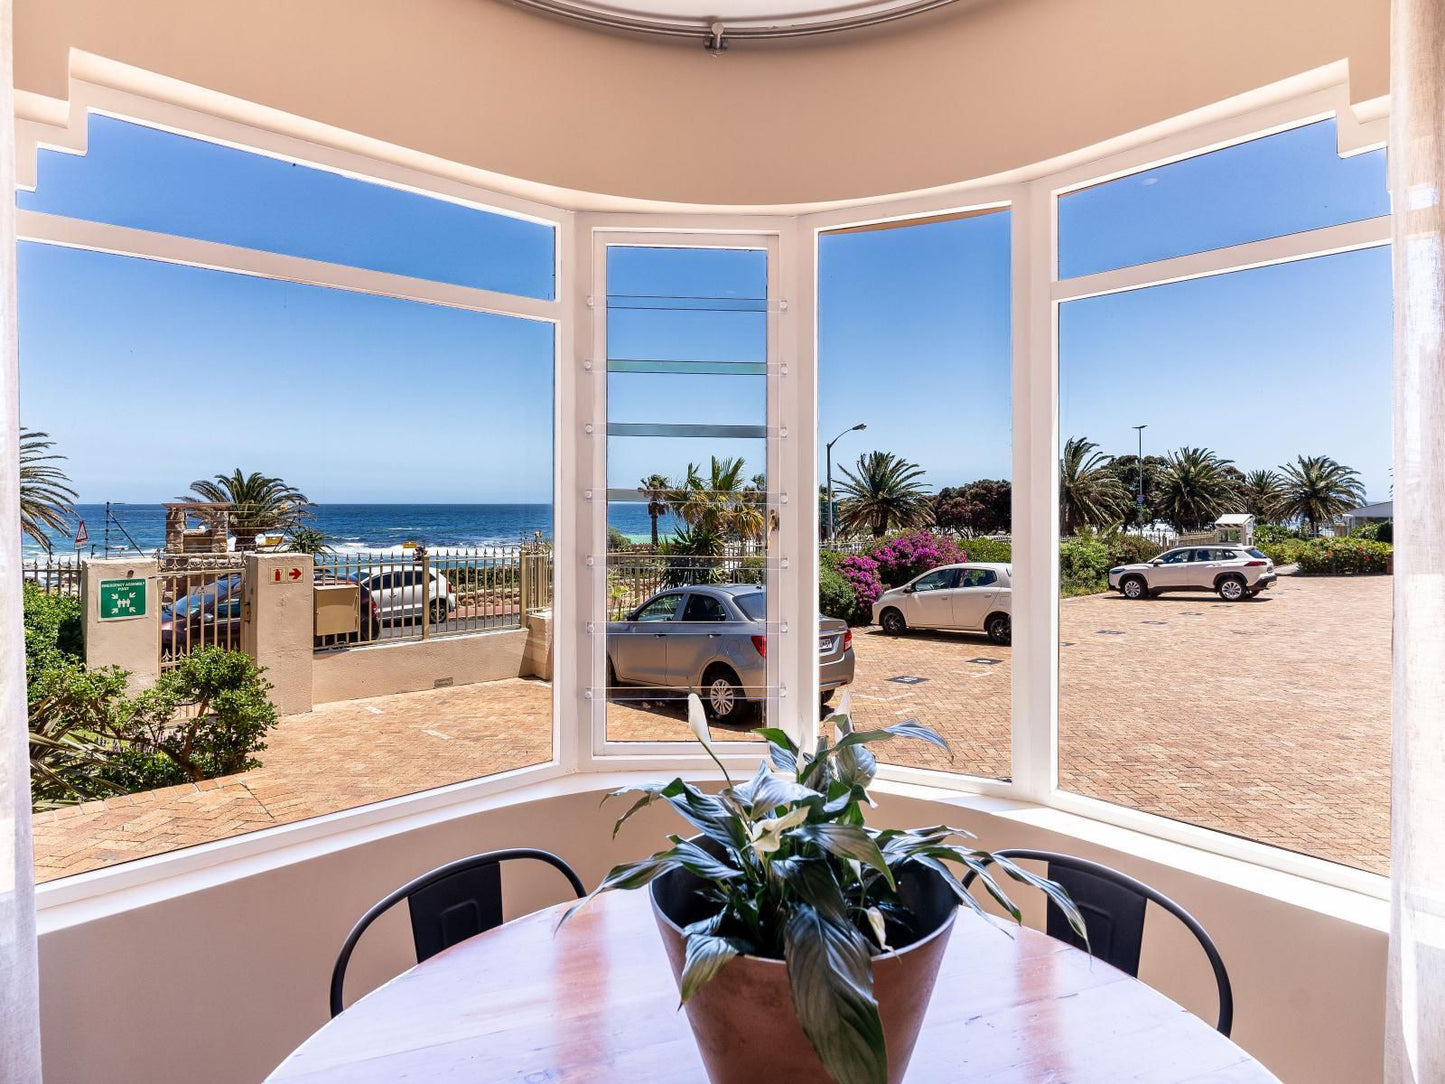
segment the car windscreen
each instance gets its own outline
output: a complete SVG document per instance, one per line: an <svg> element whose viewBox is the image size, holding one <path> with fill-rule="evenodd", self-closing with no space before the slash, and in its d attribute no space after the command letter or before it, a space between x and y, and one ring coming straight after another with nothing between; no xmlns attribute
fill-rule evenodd
<svg viewBox="0 0 1445 1084"><path fill-rule="evenodd" d="M749 594L734 596L734 602L748 619L760 621L766 619L766 604L764 592L755 592Z"/></svg>

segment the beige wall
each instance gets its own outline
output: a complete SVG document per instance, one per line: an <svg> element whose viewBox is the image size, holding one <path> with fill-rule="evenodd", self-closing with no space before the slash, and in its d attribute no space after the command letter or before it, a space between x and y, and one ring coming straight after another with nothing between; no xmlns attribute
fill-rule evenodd
<svg viewBox="0 0 1445 1084"><path fill-rule="evenodd" d="M781 204L902 192L991 175L1081 148L1332 62L1349 61L1353 101L1375 98L1388 90L1388 2L1381 0L1223 0L1199 5L1175 0L1004 0L938 12L891 30L806 45L737 48L717 59L697 47L660 44L571 27L494 0L142 0L14 0L16 87L60 98L67 97L67 50L77 48L386 141L511 176L590 192L711 204Z"/></svg>
<svg viewBox="0 0 1445 1084"><path fill-rule="evenodd" d="M88 667L115 665L129 671L129 687L134 693L155 684L160 672L159 658L161 615L161 602L157 562L152 559L89 559L82 562L81 598L85 659ZM101 580L146 579L146 614L137 618L99 620L99 591Z"/></svg>
<svg viewBox="0 0 1445 1084"><path fill-rule="evenodd" d="M541 846L564 856L592 886L611 864L652 850L676 824L666 811L642 813L613 841L610 809L598 809L599 794L621 780L570 778L583 791L497 808L399 834L370 833L350 847L169 899L148 898L124 913L57 928L64 914L42 908L40 945L44 1052L47 1084L199 1081L221 1084L257 1081L326 1018L326 989L335 953L354 919L371 903L412 876L461 855L504 846ZM1289 1084L1367 1084L1381 1077L1385 933L1285 899L1286 891L1266 895L1130 855L1131 845L1113 848L1085 844L1011 816L1006 802L994 814L947 803L879 794L881 806L871 819L878 824L962 823L978 832L984 846L1032 846L1086 854L1140 876L1187 906L1216 938L1235 983L1237 1040ZM1194 943L1170 922L1148 923L1142 977L1212 1021L1215 1008L1208 968ZM352 964L349 1000L412 962L404 915L374 927ZM507 878L509 915L561 898L562 885L547 871ZM562 789L566 780L540 786Z"/></svg>
<svg viewBox="0 0 1445 1084"><path fill-rule="evenodd" d="M524 657L528 636L525 629L512 629L467 636L455 636L354 648L342 651L307 654L311 662L312 701L317 704L393 693L426 690L448 684L456 686L528 675Z"/></svg>
<svg viewBox="0 0 1445 1084"><path fill-rule="evenodd" d="M242 647L265 671L265 679L271 683L269 697L281 715L310 711L312 704L312 669L314 617L313 557L302 554L246 554L243 584Z"/></svg>

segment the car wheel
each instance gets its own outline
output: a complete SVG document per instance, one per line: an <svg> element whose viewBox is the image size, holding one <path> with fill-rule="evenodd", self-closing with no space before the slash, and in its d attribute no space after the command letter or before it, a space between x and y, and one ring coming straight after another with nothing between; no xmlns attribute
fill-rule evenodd
<svg viewBox="0 0 1445 1084"><path fill-rule="evenodd" d="M1147 585L1142 577L1131 576L1124 579L1119 587L1124 597L1134 600L1143 599L1149 595Z"/></svg>
<svg viewBox="0 0 1445 1084"><path fill-rule="evenodd" d="M986 632L989 638L993 643L1006 646L1011 644L1011 618L1009 614L998 613L990 616L986 624Z"/></svg>
<svg viewBox="0 0 1445 1084"><path fill-rule="evenodd" d="M607 688L604 692L609 692L618 687L619 683L617 677L616 671L611 659L609 658L607 662L606 677Z"/></svg>
<svg viewBox="0 0 1445 1084"><path fill-rule="evenodd" d="M748 708L748 702L744 699L743 690L735 674L725 667L718 667L705 674L703 682L702 699L708 722L720 724L735 723L744 718Z"/></svg>
<svg viewBox="0 0 1445 1084"><path fill-rule="evenodd" d="M880 625L886 634L896 636L906 633L908 628L906 620L900 611L894 608L888 608L880 616Z"/></svg>
<svg viewBox="0 0 1445 1084"><path fill-rule="evenodd" d="M1229 602L1242 601L1248 594L1246 583L1241 577L1231 576L1223 579L1217 584L1217 591L1222 600Z"/></svg>
<svg viewBox="0 0 1445 1084"><path fill-rule="evenodd" d="M445 601L441 600L432 602L430 610L432 624L441 624L445 622L448 611Z"/></svg>
<svg viewBox="0 0 1445 1084"><path fill-rule="evenodd" d="M834 690L822 690L820 698L822 705L827 705L834 699Z"/></svg>

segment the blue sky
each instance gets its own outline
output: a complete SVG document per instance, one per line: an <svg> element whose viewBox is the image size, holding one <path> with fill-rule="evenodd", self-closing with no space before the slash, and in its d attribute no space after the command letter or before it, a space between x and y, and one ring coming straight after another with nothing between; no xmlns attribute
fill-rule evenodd
<svg viewBox="0 0 1445 1084"><path fill-rule="evenodd" d="M551 491L552 337L548 325L25 243L20 258L22 421L55 436L83 500L153 501L179 495L193 478L240 466L284 476L320 502L545 501ZM1068 304L1061 311L1060 429L1120 454L1134 450L1132 425L1147 421L1146 453L1204 443L1246 468L1277 465L1299 453L1332 455L1362 471L1372 499L1389 495L1390 276L1387 250L1372 250ZM824 237L819 259L819 435L821 443L860 420L869 427L838 442L834 462L849 463L869 449L890 450L922 464L933 487L1010 474L1009 214L1005 211L963 220ZM92 118L89 155L42 154L37 193L20 195L20 206L541 297L553 295L550 229L102 118ZM1062 272L1077 274L1386 213L1383 153L1339 159L1327 122L1073 193L1060 203ZM613 251L608 288L619 306L611 318L611 357L745 363L763 361L765 318L748 300L764 296L763 252ZM764 424L765 378L735 371L692 373L609 373L612 422ZM653 469L674 475L713 452L746 457L750 474L763 471L762 441L610 437L609 485L628 487Z"/></svg>

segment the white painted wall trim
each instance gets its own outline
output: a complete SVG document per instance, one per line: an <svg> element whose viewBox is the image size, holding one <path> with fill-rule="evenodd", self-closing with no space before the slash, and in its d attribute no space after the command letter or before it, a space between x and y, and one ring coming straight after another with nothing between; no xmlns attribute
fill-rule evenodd
<svg viewBox="0 0 1445 1084"><path fill-rule="evenodd" d="M1058 281L1052 285L1051 300L1057 303L1144 288L1387 245L1390 241L1390 217L1375 218L1201 252Z"/></svg>
<svg viewBox="0 0 1445 1084"><path fill-rule="evenodd" d="M16 211L18 239L261 278L291 282L533 320L560 321L563 303L538 299L208 241L27 210Z"/></svg>

